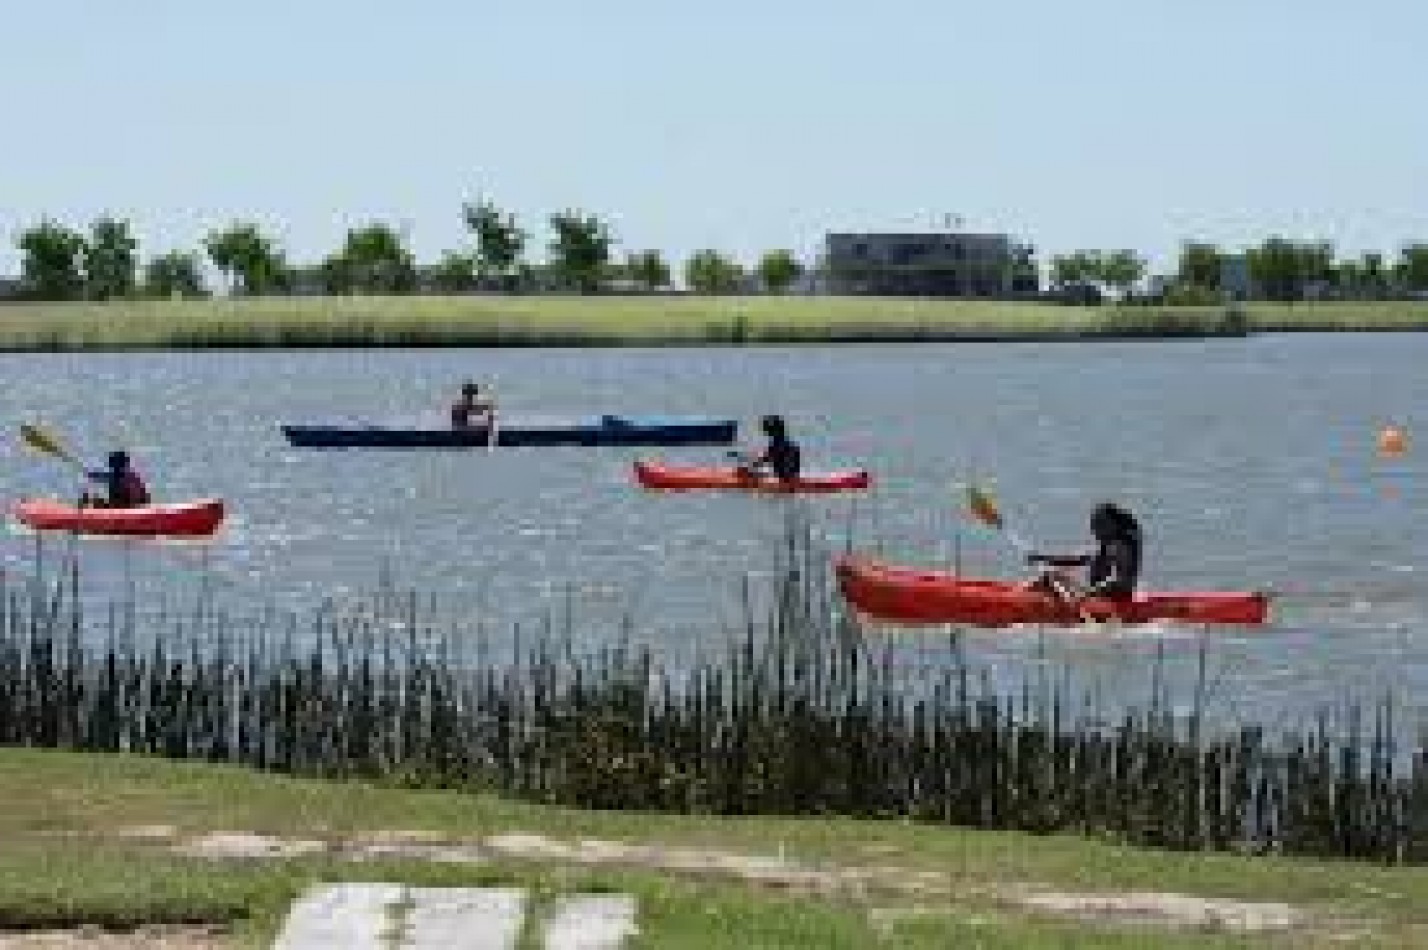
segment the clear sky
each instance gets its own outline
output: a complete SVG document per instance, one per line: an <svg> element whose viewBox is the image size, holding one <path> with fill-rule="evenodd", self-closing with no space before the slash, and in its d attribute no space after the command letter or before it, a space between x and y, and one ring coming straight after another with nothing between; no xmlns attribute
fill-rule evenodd
<svg viewBox="0 0 1428 950"><path fill-rule="evenodd" d="M462 243L461 200L481 192L516 212L544 245L546 213L569 205L610 217L622 250L658 246L676 258L705 245L747 256L776 245L811 253L825 230L925 227L937 213L959 213L970 230L1007 230L1031 240L1043 255L1073 248L1135 247L1164 263L1187 236L1236 245L1271 233L1332 239L1346 252L1428 238L1428 0L983 0L735 0L687 5L676 0L255 0L228 5L194 0L46 0L8 3L0 21L0 272L16 271L15 232L45 214L78 225L106 211L133 218L147 253L196 244L206 228L239 216L272 224L295 260L315 260L339 242L347 225L375 218L405 225L423 259Z"/></svg>

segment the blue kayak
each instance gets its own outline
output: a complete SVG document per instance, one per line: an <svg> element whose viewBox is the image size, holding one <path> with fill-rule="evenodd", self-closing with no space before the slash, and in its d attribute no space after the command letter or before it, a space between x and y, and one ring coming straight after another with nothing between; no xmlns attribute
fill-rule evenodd
<svg viewBox="0 0 1428 950"><path fill-rule="evenodd" d="M737 420L690 416L623 416L555 417L512 414L497 417L497 445L504 447L533 446L644 446L721 445L734 443L737 435ZM308 448L486 448L491 440L485 428L459 430L440 425L433 419L417 424L351 422L285 425L280 428L292 446Z"/></svg>

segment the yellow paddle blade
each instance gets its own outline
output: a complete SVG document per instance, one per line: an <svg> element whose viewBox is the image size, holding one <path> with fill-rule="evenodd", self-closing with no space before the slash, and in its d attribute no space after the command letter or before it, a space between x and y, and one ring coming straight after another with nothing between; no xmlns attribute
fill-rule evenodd
<svg viewBox="0 0 1428 950"><path fill-rule="evenodd" d="M62 446L56 438L38 426L30 424L21 424L20 429L21 439L35 451L57 457L78 465L77 460Z"/></svg>
<svg viewBox="0 0 1428 950"><path fill-rule="evenodd" d="M968 507L973 518L987 525L999 529L1003 527L1003 520L994 498L989 492L980 488L974 484L969 484L967 488Z"/></svg>

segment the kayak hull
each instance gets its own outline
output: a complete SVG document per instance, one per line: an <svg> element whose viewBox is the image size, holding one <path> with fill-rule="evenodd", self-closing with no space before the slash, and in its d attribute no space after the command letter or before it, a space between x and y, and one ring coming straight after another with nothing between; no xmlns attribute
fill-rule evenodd
<svg viewBox="0 0 1428 950"><path fill-rule="evenodd" d="M790 482L784 482L768 474L752 475L733 467L677 467L649 461L637 461L634 465L635 478L646 489L666 491L707 490L731 490L776 493L829 493L866 490L872 483L868 471L856 470L806 474Z"/></svg>
<svg viewBox="0 0 1428 950"><path fill-rule="evenodd" d="M622 416L606 415L575 418L498 417L496 444L502 447L547 446L648 446L725 445L736 441L738 420L679 416ZM438 425L347 424L281 425L282 431L292 446L310 448L472 449L490 447L491 437L485 428L460 430Z"/></svg>
<svg viewBox="0 0 1428 950"><path fill-rule="evenodd" d="M851 556L838 559L835 570L843 597L863 615L883 622L909 625L954 623L988 627L1034 624L1076 626L1088 618L1132 624L1167 621L1195 624L1256 626L1268 623L1268 595L1255 592L1144 592L1125 602L1092 597L1073 607L1054 595L1014 582L968 579L952 573L893 566L871 559Z"/></svg>
<svg viewBox="0 0 1428 950"><path fill-rule="evenodd" d="M40 531L60 531L90 535L141 537L203 537L213 534L221 524L225 515L225 504L219 499L206 499L185 503L127 508L83 508L50 499L32 499L19 502L11 509L15 518L30 528Z"/></svg>

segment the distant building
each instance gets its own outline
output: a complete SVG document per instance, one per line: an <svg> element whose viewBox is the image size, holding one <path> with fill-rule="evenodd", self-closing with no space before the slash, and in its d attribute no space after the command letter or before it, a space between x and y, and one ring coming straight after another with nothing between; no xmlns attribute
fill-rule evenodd
<svg viewBox="0 0 1428 950"><path fill-rule="evenodd" d="M1001 298L1036 295L1040 283L1030 247L1017 243L1008 235L949 232L934 233L831 233L826 236L821 285L827 293L856 295Z"/></svg>
<svg viewBox="0 0 1428 950"><path fill-rule="evenodd" d="M0 277L0 302L19 300L24 295L25 285L23 279Z"/></svg>

